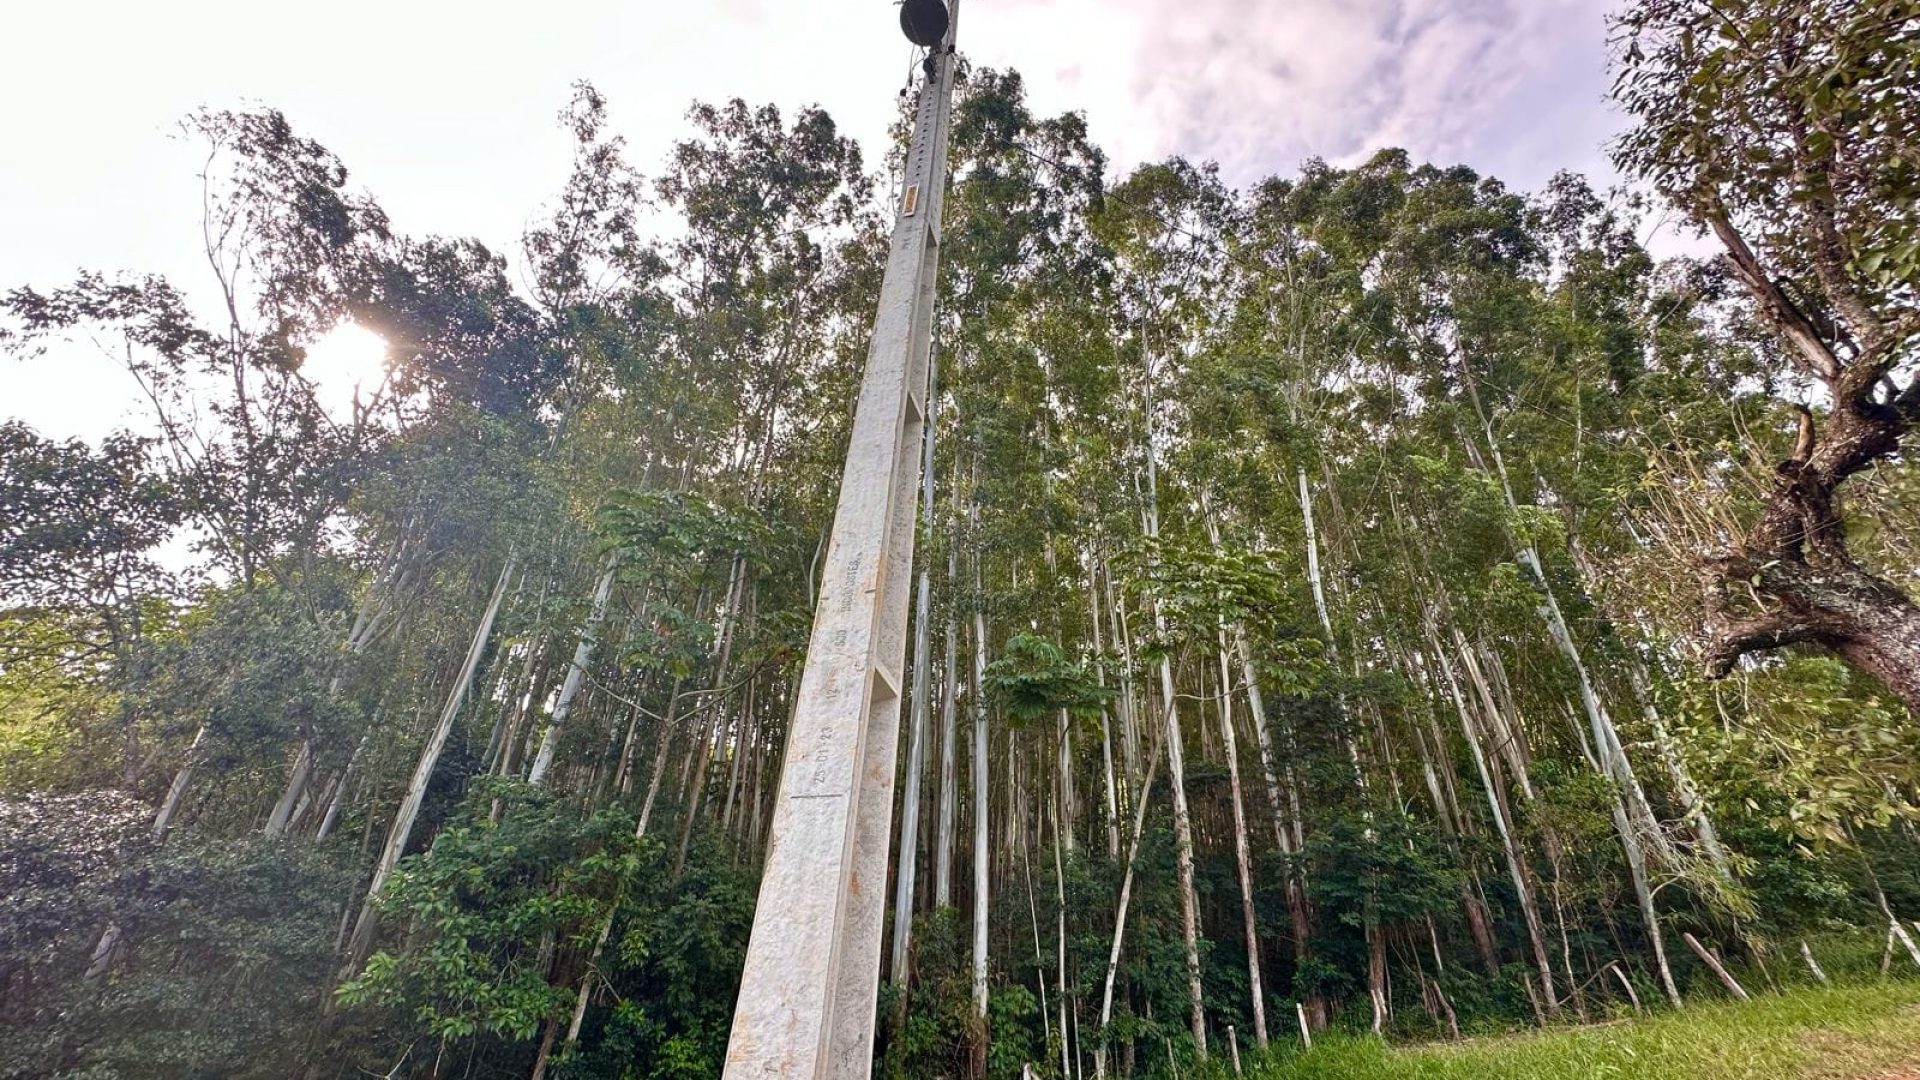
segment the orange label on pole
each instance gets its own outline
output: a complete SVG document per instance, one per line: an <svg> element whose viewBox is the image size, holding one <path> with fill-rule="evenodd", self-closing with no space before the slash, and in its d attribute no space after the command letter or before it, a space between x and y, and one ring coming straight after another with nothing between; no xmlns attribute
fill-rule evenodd
<svg viewBox="0 0 1920 1080"><path fill-rule="evenodd" d="M907 187L903 196L901 215L905 217L913 216L917 209L919 190L919 184L912 184Z"/></svg>

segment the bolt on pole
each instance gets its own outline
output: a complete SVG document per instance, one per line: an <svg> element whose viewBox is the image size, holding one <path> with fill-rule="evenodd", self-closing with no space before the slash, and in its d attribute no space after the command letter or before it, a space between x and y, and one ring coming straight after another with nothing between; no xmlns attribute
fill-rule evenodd
<svg viewBox="0 0 1920 1080"><path fill-rule="evenodd" d="M934 48L921 89L894 230L794 715L789 731L759 896L725 1063L726 1080L866 1080L870 1073L882 937L922 433L928 409L926 398L955 59L956 1L943 44Z"/></svg>

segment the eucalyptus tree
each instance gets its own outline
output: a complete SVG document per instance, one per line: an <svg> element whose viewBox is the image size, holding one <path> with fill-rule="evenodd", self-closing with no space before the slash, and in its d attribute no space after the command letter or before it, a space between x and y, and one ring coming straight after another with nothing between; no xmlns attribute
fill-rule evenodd
<svg viewBox="0 0 1920 1080"><path fill-rule="evenodd" d="M1095 235L1114 251L1118 318L1140 359L1130 387L1137 394L1138 452L1143 474L1139 494L1140 534L1149 546L1162 539L1160 464L1166 443L1181 437L1164 388L1179 377L1204 332L1207 306L1219 290L1221 267L1215 255L1232 203L1214 173L1177 161L1143 167L1110 192L1103 216L1095 222ZM1198 1056L1207 1057L1207 1031L1201 971L1198 902L1194 879L1194 846L1186 778L1186 764L1171 650L1166 648L1157 663L1174 822L1186 960L1190 1033ZM1168 627L1160 597L1147 592L1156 637L1165 637ZM1190 525L1190 516L1182 513L1179 524Z"/></svg>

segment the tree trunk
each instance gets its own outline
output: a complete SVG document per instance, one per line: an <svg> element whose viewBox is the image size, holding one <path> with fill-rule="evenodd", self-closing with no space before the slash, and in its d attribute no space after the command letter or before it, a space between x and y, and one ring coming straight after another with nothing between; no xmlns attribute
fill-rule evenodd
<svg viewBox="0 0 1920 1080"><path fill-rule="evenodd" d="M1103 701L1100 713L1108 859L1116 863L1120 856L1120 806L1114 760L1111 715ZM1099 604L1099 587L1096 563L1089 557L1087 590L1090 609L1090 621L1095 657L1105 656ZM1095 663L1096 683L1104 693L1106 686L1106 664Z"/></svg>
<svg viewBox="0 0 1920 1080"><path fill-rule="evenodd" d="M1067 942L1067 908L1063 851L1063 826L1070 826L1063 819L1059 803L1056 798L1053 854L1056 871L1056 1000L1062 1079L1070 1080L1072 1073L1070 1053L1068 1012L1069 1004Z"/></svg>
<svg viewBox="0 0 1920 1080"><path fill-rule="evenodd" d="M973 613L974 654L973 669L973 737L972 758L973 824L972 1001L975 1019L982 1026L979 1036L983 1050L988 1006L988 978L989 862L991 856L989 830L988 719L984 688L986 660L986 621L977 604Z"/></svg>
<svg viewBox="0 0 1920 1080"><path fill-rule="evenodd" d="M570 715L583 681L585 670L595 646L600 625L606 613L617 570L617 558L610 555L592 596L590 611L573 654L555 707L527 776L528 782L534 786L542 786L552 765L563 728Z"/></svg>
<svg viewBox="0 0 1920 1080"><path fill-rule="evenodd" d="M469 650L455 678L437 723L423 747L407 790L395 814L352 934L344 970L348 976L357 969L371 947L378 920L378 910L374 902L406 848L428 786L453 725L465 701L477 669L485 653L517 560L510 554L500 574L483 615L476 626Z"/></svg>
<svg viewBox="0 0 1920 1080"><path fill-rule="evenodd" d="M1689 946L1719 979L1731 994L1741 1001L1750 1000L1750 996L1728 971L1717 955L1707 948L1690 932L1683 932L1682 937Z"/></svg>
<svg viewBox="0 0 1920 1080"><path fill-rule="evenodd" d="M1731 552L1703 553L1698 562L1703 588L1703 657L1708 677L1725 677L1744 654L1799 643L1821 644L1882 683L1920 716L1920 609L1905 592L1861 566L1849 550L1837 491L1848 478L1899 452L1920 405L1920 383L1880 401L1906 339L1857 296L1843 313L1846 327L1816 325L1776 282L1724 210L1716 207L1705 219L1726 249L1730 268L1802 367L1826 385L1831 411L1819 425L1806 407L1799 407L1800 429L1794 452L1775 467L1779 480L1759 521ZM1843 275L1832 248L1817 241L1815 259L1824 275ZM1811 232L1833 229L1832 207L1815 207ZM1737 615L1732 610L1734 595L1751 599L1750 610ZM1830 342L1852 335L1846 357Z"/></svg>
<svg viewBox="0 0 1920 1080"><path fill-rule="evenodd" d="M1889 947L1896 940L1901 944L1916 967L1920 967L1920 948L1893 911L1871 863L1863 856L1863 865L1870 890L1881 913L1889 921Z"/></svg>
<svg viewBox="0 0 1920 1080"><path fill-rule="evenodd" d="M1249 990L1257 1046L1263 1050L1268 1044L1268 1036L1252 875L1252 867L1232 713L1232 688L1225 627L1219 629L1220 733L1223 752L1228 765L1234 832L1236 866L1241 893L1248 964Z"/></svg>
<svg viewBox="0 0 1920 1080"><path fill-rule="evenodd" d="M1179 881L1190 1012L1190 1026L1198 1059L1204 1061L1207 1056L1206 1027L1198 941L1199 933L1191 819L1185 784L1183 742L1170 656L1163 655L1158 663L1170 786L1173 798L1177 874ZM1154 404L1151 376L1145 394L1147 424L1145 452L1147 485L1144 504L1145 530L1149 538L1157 539L1160 532L1157 499L1157 456L1153 426ZM1157 599L1152 606L1156 631L1165 636L1165 618Z"/></svg>
<svg viewBox="0 0 1920 1080"><path fill-rule="evenodd" d="M1868 571L1842 552L1831 552L1819 566L1789 559L1732 558L1716 561L1708 574L1717 581L1737 574L1773 607L1769 612L1741 619L1727 614L1723 596L1709 602L1709 675L1716 678L1730 673L1738 657L1748 652L1799 642L1823 644L1858 669L1879 680L1912 711L1920 716L1920 608L1898 588Z"/></svg>
<svg viewBox="0 0 1920 1080"><path fill-rule="evenodd" d="M207 727L203 724L197 730L187 749L183 762L173 779L161 806L157 812L151 830L151 835L156 842L164 842L176 816L199 759L207 734Z"/></svg>
<svg viewBox="0 0 1920 1080"><path fill-rule="evenodd" d="M1532 575L1540 596L1538 611L1551 636L1575 673L1581 702L1589 721L1599 772L1615 781L1619 794L1614 819L1663 990L1677 1008L1681 999L1667 960L1664 936L1648 877L1643 834L1664 849L1665 839L1607 710L1591 680L1580 649L1558 603L1537 550L1532 545L1514 541L1519 561ZM1477 391L1470 392L1486 433L1496 475L1509 510L1517 513L1518 507L1498 443L1480 406ZM1477 458L1477 451L1467 439L1469 456Z"/></svg>
<svg viewBox="0 0 1920 1080"><path fill-rule="evenodd" d="M296 805L306 793L314 771L315 758L313 741L310 737L302 739L286 787L275 805L263 830L265 836L277 838L285 834L294 815ZM337 680L327 696L331 698L337 694Z"/></svg>
<svg viewBox="0 0 1920 1080"><path fill-rule="evenodd" d="M1829 985L1829 978L1815 958L1807 941L1803 938L1799 943L1799 948L1804 961L1818 982L1823 985Z"/></svg>
<svg viewBox="0 0 1920 1080"><path fill-rule="evenodd" d="M1311 940L1312 922L1306 895L1304 872L1294 860L1300 848L1297 830L1289 828L1283 812L1281 787L1267 723L1263 696L1244 630L1235 627L1234 642L1249 700L1250 722L1259 752L1267 798L1278 848L1287 861L1284 890L1297 970L1304 970L1312 956ZM1321 993L1316 988L1302 995L1302 1016L1310 1016L1315 1025L1324 1027L1327 1017L1326 1004Z"/></svg>
<svg viewBox="0 0 1920 1080"><path fill-rule="evenodd" d="M1170 659L1162 658L1159 665L1164 714L1169 777L1173 800L1177 873L1181 898L1181 911L1190 1011L1190 1026L1198 1056L1204 1061L1206 1054L1206 1030L1198 939L1199 932L1191 819L1184 781L1184 753Z"/></svg>
<svg viewBox="0 0 1920 1080"><path fill-rule="evenodd" d="M324 840L332 833L343 807L349 782L353 777L355 767L359 762L371 738L371 731L363 735L342 771L333 789L325 812L315 832L315 839ZM380 718L377 708L372 723L377 724Z"/></svg>
<svg viewBox="0 0 1920 1080"><path fill-rule="evenodd" d="M1558 1001L1542 923L1523 855L1509 826L1507 811L1489 766L1467 702L1460 690L1451 665L1435 634L1429 629L1429 642L1457 709L1469 750L1482 784L1521 908L1544 1002L1537 1002L1537 1019L1543 1023L1549 1013L1557 1013Z"/></svg>
<svg viewBox="0 0 1920 1080"><path fill-rule="evenodd" d="M957 626L949 610L943 626L944 672L940 716L941 734L938 817L935 830L934 857L934 902L936 909L952 906L952 880L957 821L957 686L959 679L957 668ZM950 544L948 566L949 594L957 581L957 545Z"/></svg>
<svg viewBox="0 0 1920 1080"><path fill-rule="evenodd" d="M390 590L400 590L411 575L411 571L391 570L379 574L359 606L336 663L336 671L329 681L326 697L330 702L338 697L344 684L346 674L337 666L359 654L389 626L386 593ZM307 791L316 765L316 753L310 726L301 741L286 787L270 814L263 833L271 838L281 837L287 831L296 806ZM404 541L394 554L392 562L396 566L404 562Z"/></svg>
<svg viewBox="0 0 1920 1080"><path fill-rule="evenodd" d="M1731 882L1734 877L1730 861L1702 797L1692 779L1655 704L1650 680L1644 667L1636 656L1630 659L1629 675L1642 707L1643 716L1654 734L1656 745L1684 810L1694 825L1695 833L1715 870L1723 880Z"/></svg>
<svg viewBox="0 0 1920 1080"><path fill-rule="evenodd" d="M909 715L907 764L902 786L892 944L891 980L898 987L906 983L918 855L920 806L925 766L931 680L930 570L923 555L916 585L912 663L911 710ZM934 528L935 439L938 417L937 378L937 349L929 355L927 414L923 439L921 517L929 536Z"/></svg>
<svg viewBox="0 0 1920 1080"><path fill-rule="evenodd" d="M1143 837L1148 798L1158 758L1157 753L1151 756L1136 803L1133 828L1116 908L1113 936L1104 978L1101 1010L1099 1021L1101 1036L1095 1055L1096 1078L1106 1077L1107 1048L1106 1035L1111 1022L1114 991L1134 879L1134 873Z"/></svg>

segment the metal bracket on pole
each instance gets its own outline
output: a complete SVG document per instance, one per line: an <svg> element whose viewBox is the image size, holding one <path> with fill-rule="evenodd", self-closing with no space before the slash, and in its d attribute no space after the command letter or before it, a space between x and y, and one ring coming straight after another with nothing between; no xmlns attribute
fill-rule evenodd
<svg viewBox="0 0 1920 1080"><path fill-rule="evenodd" d="M797 703L788 736L759 896L725 1063L726 1080L865 1080L870 1074L883 925L915 517L954 71L955 0L945 44L935 49L920 99L867 363L862 383Z"/></svg>

